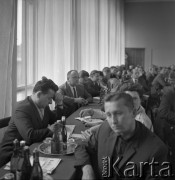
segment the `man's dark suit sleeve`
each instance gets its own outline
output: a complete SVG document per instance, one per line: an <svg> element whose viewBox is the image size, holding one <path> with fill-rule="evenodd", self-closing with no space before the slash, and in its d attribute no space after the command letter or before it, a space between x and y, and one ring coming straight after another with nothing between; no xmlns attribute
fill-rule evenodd
<svg viewBox="0 0 175 180"><path fill-rule="evenodd" d="M92 96L88 93L86 89L84 87L84 94L85 98L88 102L92 102L93 100Z"/></svg>
<svg viewBox="0 0 175 180"><path fill-rule="evenodd" d="M88 142L82 142L79 144L78 145L75 151L75 159L76 157L75 167L83 166L87 164L91 164L90 158L90 154L97 153L97 138L99 127L96 132L91 136Z"/></svg>
<svg viewBox="0 0 175 180"><path fill-rule="evenodd" d="M93 84L91 83L93 82L89 82L85 84L85 89L86 89L88 93L92 95L92 97L99 96L100 95L100 91L94 88Z"/></svg>
<svg viewBox="0 0 175 180"><path fill-rule="evenodd" d="M74 102L74 98L69 96L67 96L66 91L64 86L60 86L58 92L59 92L63 95L64 99L63 97L63 103L65 103L67 105L73 104Z"/></svg>
<svg viewBox="0 0 175 180"><path fill-rule="evenodd" d="M163 96L159 107L159 113L161 114L159 114L161 118L163 118L174 124L175 124L175 112L171 110L171 104L175 102L172 102L172 97L171 93L167 93L167 94Z"/></svg>
<svg viewBox="0 0 175 180"><path fill-rule="evenodd" d="M38 129L34 129L32 123L32 118L30 114L26 112L21 110L17 110L15 113L14 121L17 128L19 132L22 137L27 143L27 144L31 144L36 142L40 142L45 138L49 136L52 136L52 132L48 128Z"/></svg>

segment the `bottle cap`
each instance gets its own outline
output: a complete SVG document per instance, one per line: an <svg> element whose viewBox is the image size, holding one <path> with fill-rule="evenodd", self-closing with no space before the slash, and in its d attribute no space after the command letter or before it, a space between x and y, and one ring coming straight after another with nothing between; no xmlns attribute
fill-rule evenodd
<svg viewBox="0 0 175 180"><path fill-rule="evenodd" d="M21 148L23 146L25 146L26 142L27 141L21 140L20 143Z"/></svg>

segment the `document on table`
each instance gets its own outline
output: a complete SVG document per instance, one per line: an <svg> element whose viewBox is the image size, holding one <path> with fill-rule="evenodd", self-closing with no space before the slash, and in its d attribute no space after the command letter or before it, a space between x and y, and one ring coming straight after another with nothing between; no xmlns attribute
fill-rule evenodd
<svg viewBox="0 0 175 180"><path fill-rule="evenodd" d="M61 159L59 158L55 158L43 157L39 157L39 161L42 168L43 172L47 172L47 174L52 174L52 173L58 165L60 163ZM7 163L4 169L6 170L10 170L10 163L11 162ZM30 159L31 165L33 165L33 156L31 156Z"/></svg>

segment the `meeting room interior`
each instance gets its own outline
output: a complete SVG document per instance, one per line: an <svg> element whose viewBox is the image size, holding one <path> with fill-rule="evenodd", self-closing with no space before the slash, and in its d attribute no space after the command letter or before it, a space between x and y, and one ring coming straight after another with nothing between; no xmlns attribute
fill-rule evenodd
<svg viewBox="0 0 175 180"><path fill-rule="evenodd" d="M0 144L0 180L75 180L114 179L127 180L135 180L139 179L148 180L159 179L174 180L175 176L175 0L0 0Z"/></svg>

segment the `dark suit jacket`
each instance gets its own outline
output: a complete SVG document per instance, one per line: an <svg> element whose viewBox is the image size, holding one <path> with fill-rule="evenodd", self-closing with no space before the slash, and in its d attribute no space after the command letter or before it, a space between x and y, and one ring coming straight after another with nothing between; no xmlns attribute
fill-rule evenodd
<svg viewBox="0 0 175 180"><path fill-rule="evenodd" d="M59 87L59 92L64 96L63 99L64 107L67 108L73 108L78 105L74 102L74 97L70 87L67 81L66 83L65 83ZM92 96L88 93L83 85L78 84L77 86L76 84L76 89L78 97L84 98L85 99L89 102L92 102Z"/></svg>
<svg viewBox="0 0 175 180"><path fill-rule="evenodd" d="M100 85L96 84L98 83L94 84L94 82L89 78L87 83L84 84L86 85L84 85L89 94L91 94L92 97L100 96L100 89L101 89Z"/></svg>
<svg viewBox="0 0 175 180"><path fill-rule="evenodd" d="M145 93L150 91L150 89L147 82L146 77L143 75L138 78L138 83L141 84Z"/></svg>
<svg viewBox="0 0 175 180"><path fill-rule="evenodd" d="M162 74L158 74L154 79L152 83L151 92L151 94L155 95L154 94L160 93L160 90L164 88L162 87L164 87L168 85L165 81L164 75Z"/></svg>
<svg viewBox="0 0 175 180"><path fill-rule="evenodd" d="M140 163L144 162L144 163L148 162L149 163L153 160L161 165L163 161L167 161L168 149L160 139L143 125L140 122L136 121L136 129L134 137L131 144L125 150L122 158L116 163L115 168L118 171L119 175L116 174L112 179L125 179L120 177L124 172L128 166L127 163L129 162L133 162L135 166L136 175L137 174L141 175L140 169ZM75 152L76 162L75 167L80 167L86 164L91 163L89 154L92 152L96 152L93 158L97 163L97 167L94 168L95 173L98 175L98 179L102 179L102 173L105 168L103 165L102 160L105 157L109 157L112 163L110 168L110 172L115 174L115 170L113 168L113 164L114 162L111 157L115 154L113 154L115 147L116 149L115 145L117 138L116 134L112 130L109 125L107 121L105 121L90 139L88 143L81 144L77 147ZM129 178L124 177L127 179L154 179L150 175L150 166L144 166L144 170L141 178L137 177ZM158 174L157 170L161 167L156 165L154 173ZM131 140L128 140L128 144L129 142ZM132 173L132 171L129 172Z"/></svg>
<svg viewBox="0 0 175 180"><path fill-rule="evenodd" d="M165 120L171 124L175 125L175 88L171 87L171 88L166 87L168 88L164 88L164 94L161 100L161 102L159 108L159 114L160 118L167 119Z"/></svg>
<svg viewBox="0 0 175 180"><path fill-rule="evenodd" d="M148 72L146 76L146 79L149 87L151 87L153 81L156 76L157 75L154 75L149 72Z"/></svg>
<svg viewBox="0 0 175 180"><path fill-rule="evenodd" d="M16 139L21 140L25 140L27 145L31 145L31 144L36 142L40 142L46 138L47 137L52 136L52 132L47 128L48 124L53 124L56 120L55 114L50 111L49 107L46 107L44 111L44 117L42 121L36 107L30 97L27 97L27 98L18 104L16 109L10 121L6 131L3 138L0 149L0 167L9 161L13 151L13 140Z"/></svg>

